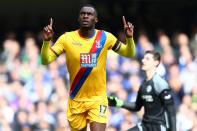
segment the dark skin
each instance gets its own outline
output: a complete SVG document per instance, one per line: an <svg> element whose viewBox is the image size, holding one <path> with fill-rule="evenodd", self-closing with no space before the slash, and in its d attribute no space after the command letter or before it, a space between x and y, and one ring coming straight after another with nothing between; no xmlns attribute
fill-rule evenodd
<svg viewBox="0 0 197 131"><path fill-rule="evenodd" d="M80 25L79 32L82 37L86 38L93 35L95 32L95 25L98 21L97 14L94 8L93 7L85 6L81 8L78 19L79 25ZM52 38L54 34L53 29L53 20L51 17L50 22L50 24L44 27L43 32L43 40L46 41L50 41ZM125 30L126 37L130 38L133 37L133 31L134 27L133 26L130 22L126 22L124 15L122 18L123 20L124 32ZM90 125L90 127L91 131L105 131L106 127L106 123L91 122ZM86 131L86 126L85 128L80 131Z"/></svg>
<svg viewBox="0 0 197 131"><path fill-rule="evenodd" d="M94 34L95 29L95 25L98 21L96 13L94 8L90 7L83 7L80 11L78 21L80 25L80 27L79 32L81 36L85 37L85 38L90 36Z"/></svg>
<svg viewBox="0 0 197 131"><path fill-rule="evenodd" d="M79 28L80 35L86 38L94 34L95 29L95 25L98 21L97 15L95 9L92 7L82 7L80 11L78 21L80 25L80 30ZM50 24L44 27L43 30L43 40L46 41L47 41L51 40L54 34L53 29L53 20L51 17L50 22ZM126 21L124 16L122 17L124 30L125 31L126 37L130 38L133 37L133 33L134 27L131 23Z"/></svg>
<svg viewBox="0 0 197 131"><path fill-rule="evenodd" d="M94 34L95 29L95 25L97 22L98 21L96 13L94 8L90 7L83 7L80 11L79 15L78 20L80 26L79 31L80 35L86 38ZM43 39L44 41L48 41L52 39L54 33L53 30L53 20L51 17L50 22L50 24L44 27L43 32Z"/></svg>

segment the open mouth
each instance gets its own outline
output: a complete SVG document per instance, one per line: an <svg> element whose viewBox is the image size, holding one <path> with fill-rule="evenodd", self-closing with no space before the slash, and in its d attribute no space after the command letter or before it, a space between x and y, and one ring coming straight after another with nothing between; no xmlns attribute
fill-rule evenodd
<svg viewBox="0 0 197 131"><path fill-rule="evenodd" d="M89 24L89 22L87 21L83 21L80 23L84 26L88 26Z"/></svg>
<svg viewBox="0 0 197 131"><path fill-rule="evenodd" d="M83 23L85 24L90 22L86 21L82 21L82 23Z"/></svg>

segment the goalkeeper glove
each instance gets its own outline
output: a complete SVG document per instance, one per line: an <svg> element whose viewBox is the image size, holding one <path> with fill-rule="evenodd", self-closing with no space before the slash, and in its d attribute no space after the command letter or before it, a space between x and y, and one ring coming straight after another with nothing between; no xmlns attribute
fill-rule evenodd
<svg viewBox="0 0 197 131"><path fill-rule="evenodd" d="M116 97L114 96L108 96L108 102L109 106L112 106L119 107L119 108L123 106L124 102Z"/></svg>

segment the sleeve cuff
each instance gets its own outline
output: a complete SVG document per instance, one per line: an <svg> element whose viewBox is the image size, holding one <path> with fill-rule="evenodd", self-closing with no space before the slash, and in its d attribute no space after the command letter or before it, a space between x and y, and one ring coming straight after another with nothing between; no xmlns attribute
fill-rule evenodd
<svg viewBox="0 0 197 131"><path fill-rule="evenodd" d="M52 41L50 40L48 41L43 41L44 44L48 44Z"/></svg>

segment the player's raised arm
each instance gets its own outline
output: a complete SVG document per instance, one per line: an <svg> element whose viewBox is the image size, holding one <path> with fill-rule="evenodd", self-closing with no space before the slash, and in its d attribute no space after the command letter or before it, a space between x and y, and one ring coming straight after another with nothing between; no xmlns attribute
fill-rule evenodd
<svg viewBox="0 0 197 131"><path fill-rule="evenodd" d="M126 57L130 57L131 58L135 56L135 43L133 39L134 27L131 23L126 21L125 17L124 16L122 17L124 30L126 37L126 44L120 44L120 47L118 51L116 52L119 54Z"/></svg>
<svg viewBox="0 0 197 131"><path fill-rule="evenodd" d="M43 39L43 43L41 51L41 54L42 64L46 64L44 65L48 64L53 61L56 57L52 51L50 49L50 42L52 38L54 33L53 30L53 20L51 17L50 21L49 25L48 25L43 28L42 35Z"/></svg>
<svg viewBox="0 0 197 131"><path fill-rule="evenodd" d="M50 24L44 27L43 30L42 34L43 38L43 41L50 41L52 38L54 33L53 30L53 20L51 17L50 22Z"/></svg>
<svg viewBox="0 0 197 131"><path fill-rule="evenodd" d="M122 17L123 21L124 31L126 35L127 38L132 38L133 37L134 27L132 24L132 23L126 21L124 16Z"/></svg>

